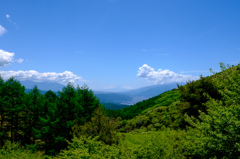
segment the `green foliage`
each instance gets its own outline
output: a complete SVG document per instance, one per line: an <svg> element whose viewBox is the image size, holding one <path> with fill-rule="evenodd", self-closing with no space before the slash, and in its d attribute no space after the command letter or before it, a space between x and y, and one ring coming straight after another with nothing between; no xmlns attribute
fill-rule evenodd
<svg viewBox="0 0 240 159"><path fill-rule="evenodd" d="M210 158L216 157L219 158L224 157L234 158L238 158L240 151L240 138L239 134L240 128L240 105L232 105L228 107L224 106L222 102L214 101L216 100L212 100L206 104L211 107L211 111L208 112L208 114L201 112L200 118L203 122L194 122L193 123L194 119L187 119L191 124L199 130L199 132L196 137L200 138L202 145L200 148L198 153L203 157Z"/></svg>
<svg viewBox="0 0 240 159"><path fill-rule="evenodd" d="M213 81L216 85L220 94L223 96L223 101L225 101L225 104L229 104L229 105L233 104L240 103L240 95L239 97L240 91L240 65L234 66L226 65L222 63L220 63L220 65L222 72L218 73L214 73L213 80L215 81Z"/></svg>
<svg viewBox="0 0 240 159"><path fill-rule="evenodd" d="M125 108L130 106L128 105L124 105L120 104L122 105L118 104L110 103L105 103L101 102L101 103L105 109L119 110Z"/></svg>
<svg viewBox="0 0 240 159"><path fill-rule="evenodd" d="M176 101L179 100L180 96L180 94L178 90L174 89L172 91L168 91L164 93L163 93L158 96L144 100L141 102L137 103L132 106L119 110L110 110L106 109L105 111L107 115L107 116L117 118L117 117L121 117L123 119L131 119L138 115L145 112L149 110L153 107L162 106L167 106Z"/></svg>
<svg viewBox="0 0 240 159"><path fill-rule="evenodd" d="M22 127L21 123L22 113L24 105L23 101L24 97L24 93L25 87L21 86L21 84L13 78L8 79L5 83L2 80L1 84L2 86L1 90L2 98L2 103L1 109L2 107L1 114L1 121L2 135L1 144L4 144L4 139L8 139L8 135L6 134L10 133L10 136L9 136L11 143L16 142L22 139L22 135L21 133Z"/></svg>
<svg viewBox="0 0 240 159"><path fill-rule="evenodd" d="M10 143L9 141L7 142L6 142L4 146L0 149L0 158L3 159L39 159L43 158L41 157L42 155L35 153L33 153L29 150L23 149L25 148L20 147L20 143Z"/></svg>
<svg viewBox="0 0 240 159"><path fill-rule="evenodd" d="M25 88L17 81L13 78L11 78L5 82L0 76L0 147L4 146L5 142L11 141L11 143L18 142L27 147L33 151L39 150L51 155L55 155L62 149L67 147L67 143L66 140L72 140L71 130L73 125L77 122L82 124L86 121L89 121L95 109L99 105L99 101L88 88L87 86L79 87L76 90L70 83L57 95L51 91L49 91L42 95L36 85L29 93L25 93Z"/></svg>
<svg viewBox="0 0 240 159"><path fill-rule="evenodd" d="M119 135L118 135L116 131L120 124L120 120L119 118L116 120L108 118L105 114L104 115L100 106L99 108L95 110L95 114L91 119L91 121L82 126L80 124L80 126L76 124L73 128L73 135L79 137L82 135L94 137L98 136L98 140L102 141L106 144L110 145L114 144L118 144L120 139L121 139Z"/></svg>
<svg viewBox="0 0 240 159"><path fill-rule="evenodd" d="M197 117L199 115L198 111L200 110L204 112L206 112L207 109L204 104L207 102L209 97L216 99L221 99L221 96L217 89L217 88L212 81L212 78L208 77L204 77L200 76L200 80L199 80L192 82L188 82L186 85L182 86L178 86L179 89L181 93L181 101L186 103L184 105L188 107L185 109L185 113L186 113L191 116Z"/></svg>
<svg viewBox="0 0 240 159"><path fill-rule="evenodd" d="M77 91L78 98L79 96L78 103L83 107L83 111L84 110L82 115L83 117L83 119L81 119L82 125L85 122L91 121L90 120L93 115L95 109L100 105L100 101L97 99L92 90L89 89L87 85L84 85L81 87L78 86L76 91ZM77 122L80 122L80 119L78 118ZM77 110L78 112L78 116L79 114L79 110Z"/></svg>
<svg viewBox="0 0 240 159"><path fill-rule="evenodd" d="M221 63L222 72L215 76L214 81L217 85L222 96L222 100L210 99L205 106L209 108L207 112L200 112L200 121L192 117L187 116L187 121L198 130L194 137L196 139L201 143L196 154L204 158L239 158L240 152L240 138L239 134L240 130L240 115L239 84L240 75L239 72L239 65L234 67L228 67L228 69Z"/></svg>
<svg viewBox="0 0 240 159"><path fill-rule="evenodd" d="M183 102L177 101L168 106L164 106L154 107L148 110L147 112L137 116L130 120L127 120L124 126L121 130L122 132L126 132L133 131L131 130L142 128L140 129L148 128L146 129L150 131L153 130L161 130L166 128L167 127L175 129L182 129L186 128L186 125L190 125L184 120L184 112L186 107Z"/></svg>
<svg viewBox="0 0 240 159"><path fill-rule="evenodd" d="M164 93L148 100L143 101L132 106L121 110L103 110L99 105L99 100L94 96L92 91L86 86L74 88L70 83L57 95L50 90L43 95L40 94L38 88L34 87L28 94L24 93L24 87L17 81L12 78L5 82L0 76L0 142L1 146L0 153L0 158L48 158L48 156L43 156L44 153L52 156L56 154L55 158L239 158L240 150L240 65L234 66L225 65L221 63L220 66L223 72L217 73L209 77L200 77L200 80L189 82L184 86L179 86L179 89L175 89ZM15 144L16 140L20 142Z"/></svg>
<svg viewBox="0 0 240 159"><path fill-rule="evenodd" d="M69 142L68 150L63 150L60 154L60 155L55 158L59 158L63 159L74 158L83 158L88 159L93 158L91 159L106 158L115 158L118 153L118 151L114 146L110 146L106 145L99 141L98 142L98 137L91 139L91 137L88 137L82 136L79 138L73 138L72 142Z"/></svg>
<svg viewBox="0 0 240 159"><path fill-rule="evenodd" d="M69 145L67 150L63 150L57 158L87 158L91 159L100 158L118 158L123 159L134 158L138 159L145 158L187 158L183 155L187 154L184 145L187 145L186 141L183 145L182 139L186 139L187 133L183 131L179 132L168 129L162 132L143 132L137 133L133 132L126 135L126 140L122 141L119 145L114 145L110 146L103 143L99 141L98 137L93 138L89 137L82 136L79 138L73 138L72 142Z"/></svg>
<svg viewBox="0 0 240 159"><path fill-rule="evenodd" d="M59 144L58 136L55 135L58 134L57 129L58 131L57 126L59 126L59 119L57 115L57 112L58 98L56 95L56 94L49 90L49 91L45 93L44 98L44 104L43 109L44 113L40 118L39 116L40 128L41 138L40 138L44 143L41 148L44 149L46 154L53 155L57 153L58 148L57 144Z"/></svg>

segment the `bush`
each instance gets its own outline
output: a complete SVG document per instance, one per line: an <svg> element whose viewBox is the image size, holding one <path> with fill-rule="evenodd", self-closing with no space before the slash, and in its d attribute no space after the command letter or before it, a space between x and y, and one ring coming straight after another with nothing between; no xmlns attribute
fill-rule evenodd
<svg viewBox="0 0 240 159"><path fill-rule="evenodd" d="M210 108L208 114L201 112L199 118L203 121L201 122L197 121L197 123L194 118L189 118L187 119L193 126L199 130L197 135L195 133L196 138L201 141L201 146L196 153L205 158L213 158L215 157L220 158L224 157L229 158L238 158L240 154L240 138L239 134L240 130L240 105L232 105L228 107L224 106L222 101L211 100L207 104Z"/></svg>
<svg viewBox="0 0 240 159"><path fill-rule="evenodd" d="M122 142L118 145L114 145L110 146L103 143L103 142L99 141L98 137L93 138L84 136L82 136L79 138L74 137L71 144L69 141L68 149L61 152L57 158L65 159L66 158L84 158L88 159L107 158L117 158L121 159L136 158L142 159L140 158L176 158L176 159L180 158L182 159L187 158L183 155L187 154L184 149L183 143L187 144L187 142L182 142L186 137L186 132L182 131L174 131L167 129L161 132L136 132L128 134L126 141ZM135 145L130 143L135 141ZM131 139L131 141L127 141Z"/></svg>
<svg viewBox="0 0 240 159"><path fill-rule="evenodd" d="M120 125L121 124L120 119L112 119L108 118L105 114L104 115L100 106L99 108L95 110L95 114L91 119L91 121L82 126L83 125L78 125L76 124L73 128L73 135L78 136L76 137L81 137L82 135L89 136L93 138L97 136L98 136L98 140L102 141L106 144L110 145L114 144L118 144L121 138L117 133L117 129Z"/></svg>
<svg viewBox="0 0 240 159"><path fill-rule="evenodd" d="M4 146L0 149L0 158L3 159L39 159L37 158L41 159L43 157L38 153L33 153L29 150L25 149L21 147L20 148L20 143L11 143L8 141L7 141ZM47 159L47 156L46 157Z"/></svg>

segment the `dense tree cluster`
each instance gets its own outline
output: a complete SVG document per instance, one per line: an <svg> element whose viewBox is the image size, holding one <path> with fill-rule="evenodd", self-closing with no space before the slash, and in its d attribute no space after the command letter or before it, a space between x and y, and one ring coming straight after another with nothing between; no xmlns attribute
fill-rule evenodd
<svg viewBox="0 0 240 159"><path fill-rule="evenodd" d="M71 133L73 125L77 123L82 124L89 121L94 113L95 108L99 107L99 100L94 96L92 91L86 86L74 88L74 86L70 83L56 94L50 90L44 94L41 94L36 86L29 92L25 94L25 88L16 80L13 77L6 81L0 78L0 145L3 146L7 141L14 142L19 142L23 145L28 147L33 150L36 149L44 150L46 154L54 154L67 147L66 139L70 141L73 137Z"/></svg>
<svg viewBox="0 0 240 159"><path fill-rule="evenodd" d="M183 102L187 108L185 109L184 113L186 113L191 116L197 117L199 114L199 112L197 111L201 110L202 112L206 112L207 107L205 105L209 98L213 98L217 100L220 100L222 96L221 95L218 91L216 85L214 85L213 80L211 77L204 77L200 76L200 80L195 81L191 82L187 82L187 84L183 86L178 86L179 91L180 89L181 95L181 102Z"/></svg>
<svg viewBox="0 0 240 159"><path fill-rule="evenodd" d="M88 137L95 138L93 137L98 137L98 140L102 141L106 144L110 145L114 144L118 144L120 140L121 138L123 138L118 135L116 130L119 128L121 120L121 118L117 118L117 119L107 117L103 112L101 107L99 107L95 112L93 117L91 117L91 121L86 123L83 125L81 125L75 124L73 128L73 135L77 137L85 136Z"/></svg>

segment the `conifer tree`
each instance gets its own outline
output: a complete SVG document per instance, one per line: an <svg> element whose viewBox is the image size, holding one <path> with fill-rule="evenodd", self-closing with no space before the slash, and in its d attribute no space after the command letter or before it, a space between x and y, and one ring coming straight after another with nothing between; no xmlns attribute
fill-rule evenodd
<svg viewBox="0 0 240 159"><path fill-rule="evenodd" d="M80 125L75 125L73 128L73 135L79 137L82 135L94 137L98 136L98 139L106 144L112 145L113 144L118 144L120 139L116 132L118 127L120 126L120 118L119 118L115 120L107 117L103 112L101 106L100 106L95 110L93 118L92 116L91 119L91 121L82 126Z"/></svg>
<svg viewBox="0 0 240 159"><path fill-rule="evenodd" d="M94 110L99 106L100 102L93 93L92 90L89 89L87 85L85 85L81 87L78 86L77 88L78 102L83 108L84 110L84 118L86 122L90 121L90 120L93 115Z"/></svg>
<svg viewBox="0 0 240 159"><path fill-rule="evenodd" d="M25 125L24 129L25 135L25 144L35 144L35 140L40 138L41 137L40 128L39 118L43 113L43 97L40 93L39 88L38 90L37 86L34 86L32 90L26 95L26 106L24 111L24 115L25 119L24 118Z"/></svg>
<svg viewBox="0 0 240 159"><path fill-rule="evenodd" d="M6 112L7 120L6 118L7 123L7 127L10 132L11 143L19 141L20 134L19 133L21 129L19 126L21 122L22 116L21 116L23 109L24 105L23 101L25 88L24 86L21 86L21 84L13 78L11 78L5 82L5 87L4 85L5 93L5 98L4 98L6 106Z"/></svg>
<svg viewBox="0 0 240 159"><path fill-rule="evenodd" d="M74 87L71 83L68 83L68 85L62 89L62 92L58 92L59 94L58 114L59 120L58 135L55 136L58 136L59 143L59 149L66 148L67 144L68 143L64 141L66 140L70 140L69 141L72 139L72 135L70 133L72 129L72 127L76 122L76 118L77 116L81 116L83 114L83 110L82 106L78 103L78 97L76 91Z"/></svg>
<svg viewBox="0 0 240 159"><path fill-rule="evenodd" d="M52 155L56 154L58 152L56 151L58 148L58 143L55 137L55 136L57 133L57 128L59 124L59 119L57 115L57 110L58 98L56 94L50 90L44 94L44 105L42 110L43 112L41 115L40 120L40 124L41 140L45 142L43 148L45 150L45 154Z"/></svg>
<svg viewBox="0 0 240 159"><path fill-rule="evenodd" d="M0 128L0 146L3 146L4 144L4 138L6 138L6 130L4 128L5 126L3 125L7 124L5 122L6 109L6 106L4 101L5 95L4 89L5 83L1 76L0 77L0 123L1 121Z"/></svg>

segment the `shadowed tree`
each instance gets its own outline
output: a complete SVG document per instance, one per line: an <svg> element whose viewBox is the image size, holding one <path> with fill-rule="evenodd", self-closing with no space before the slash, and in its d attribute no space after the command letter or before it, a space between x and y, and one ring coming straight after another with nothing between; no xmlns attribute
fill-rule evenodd
<svg viewBox="0 0 240 159"><path fill-rule="evenodd" d="M21 129L20 125L23 115L22 117L22 113L24 106L24 101L25 87L23 86L21 86L21 84L13 78L11 78L5 82L4 91L5 96L4 99L6 106L6 119L7 123L6 126L10 132L11 143L19 141L20 135L19 133Z"/></svg>

